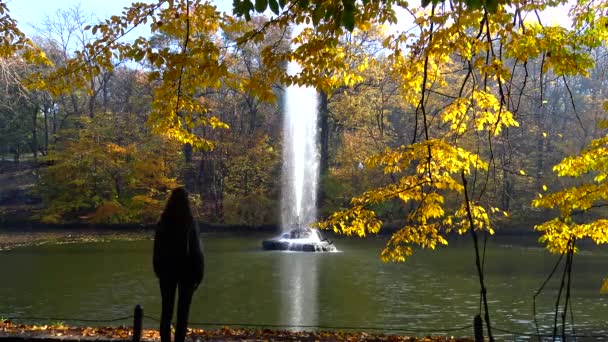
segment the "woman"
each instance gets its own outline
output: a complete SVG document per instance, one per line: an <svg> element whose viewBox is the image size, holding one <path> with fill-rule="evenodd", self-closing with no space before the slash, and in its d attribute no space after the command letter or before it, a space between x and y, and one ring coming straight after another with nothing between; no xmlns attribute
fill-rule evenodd
<svg viewBox="0 0 608 342"><path fill-rule="evenodd" d="M153 260L154 271L159 280L162 300L162 307L160 327L161 342L171 342L171 323L176 293L178 290L177 319L175 337L175 342L183 342L185 338L192 295L202 280L204 271L204 257L200 246L198 230L193 218L187 193L183 187L173 189L162 214L155 234Z"/></svg>

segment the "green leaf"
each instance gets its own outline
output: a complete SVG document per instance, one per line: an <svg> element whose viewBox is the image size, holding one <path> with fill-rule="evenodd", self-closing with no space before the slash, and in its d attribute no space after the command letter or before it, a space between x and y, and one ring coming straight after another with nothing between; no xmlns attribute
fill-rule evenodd
<svg viewBox="0 0 608 342"><path fill-rule="evenodd" d="M255 10L259 13L261 13L265 11L268 6L268 0L255 0Z"/></svg>
<svg viewBox="0 0 608 342"><path fill-rule="evenodd" d="M498 0L486 0L486 9L491 13L496 13L498 5Z"/></svg>
<svg viewBox="0 0 608 342"><path fill-rule="evenodd" d="M355 22L355 5L354 0L343 0L343 4L344 8L342 17L341 18L341 22L344 27L348 30L352 32L354 30Z"/></svg>
<svg viewBox="0 0 608 342"><path fill-rule="evenodd" d="M286 0L278 0L279 5L281 9L284 8L286 4Z"/></svg>
<svg viewBox="0 0 608 342"><path fill-rule="evenodd" d="M253 8L254 7L251 1L249 0L234 0L233 3L233 12L236 16L240 17L245 16L246 20L250 21L250 13L249 13Z"/></svg>
<svg viewBox="0 0 608 342"><path fill-rule="evenodd" d="M269 6L271 10L274 14L279 15L279 3L278 5L277 0L268 0Z"/></svg>
<svg viewBox="0 0 608 342"><path fill-rule="evenodd" d="M480 9L482 6L482 0L465 0L465 4L471 9Z"/></svg>
<svg viewBox="0 0 608 342"><path fill-rule="evenodd" d="M313 25L316 26L318 25L322 17L324 17L325 13L325 12L322 6L317 4L312 14Z"/></svg>

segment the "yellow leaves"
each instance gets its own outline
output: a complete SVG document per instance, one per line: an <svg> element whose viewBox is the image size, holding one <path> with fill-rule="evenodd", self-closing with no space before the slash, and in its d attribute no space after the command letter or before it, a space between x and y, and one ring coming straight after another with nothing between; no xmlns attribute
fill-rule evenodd
<svg viewBox="0 0 608 342"><path fill-rule="evenodd" d="M319 34L319 30L326 30L330 28L323 25L313 28L308 27L292 39L292 46L296 46L295 50L286 52L282 54L265 54L264 63L272 68L287 61L297 62L302 70L295 75L281 75L281 82L287 84L294 84L311 86L329 93L342 86L351 87L359 83L363 80L362 74L369 68L371 63L369 53L363 50L355 41L365 39L370 32L380 34L378 29L374 26L373 30L367 31L355 30L350 37L352 41L341 41L338 36L331 33Z"/></svg>
<svg viewBox="0 0 608 342"><path fill-rule="evenodd" d="M439 243L439 245L447 245L448 243L446 239L441 235L440 227L438 223L433 223L429 224L407 225L392 235L381 254L381 259L385 262L391 261L398 262L404 262L409 255L410 257L414 249L409 245L416 244L424 248L435 249Z"/></svg>
<svg viewBox="0 0 608 342"><path fill-rule="evenodd" d="M349 72L345 71L342 76L343 84L348 87L353 87L354 85L363 81L363 77L359 75L354 75Z"/></svg>
<svg viewBox="0 0 608 342"><path fill-rule="evenodd" d="M448 232L455 230L460 234L466 233L471 227L471 223L468 217L466 202L461 204L457 211L451 216L446 218L443 222L447 227L446 229ZM471 213L473 220L474 229L480 231L484 230L494 235L494 230L491 224L490 216L484 207L474 202L469 202ZM499 213L508 214L498 208L492 207L490 211L493 213Z"/></svg>
<svg viewBox="0 0 608 342"><path fill-rule="evenodd" d="M508 48L504 50L509 57L513 57L520 61L525 61L539 56L541 52L538 40L539 40L538 33L540 26L535 23L527 25L525 30L511 31L511 38L507 44Z"/></svg>
<svg viewBox="0 0 608 342"><path fill-rule="evenodd" d="M337 233L348 235L346 236L356 235L363 238L368 233L376 233L380 230L382 223L381 221L377 219L374 212L363 208L363 206L354 206L347 210L333 213L328 220L318 223L317 226L323 229L332 229Z"/></svg>
<svg viewBox="0 0 608 342"><path fill-rule="evenodd" d="M587 75L587 71L594 63L588 52L590 48L597 44L599 36L599 30L593 38L588 35L588 31L584 33L578 30L570 30L560 25L541 25L536 22L525 22L525 27L510 32L505 50L508 57L513 57L522 62L528 61L543 56L543 72L553 71L558 75Z"/></svg>
<svg viewBox="0 0 608 342"><path fill-rule="evenodd" d="M387 247L384 248L381 254L381 260L384 262L405 262L407 257L411 256L413 252L412 246L395 245L397 246L391 246L391 248Z"/></svg>
<svg viewBox="0 0 608 342"><path fill-rule="evenodd" d="M454 229L462 234L470 228L464 204L455 210L445 203L445 195L450 192L461 195L464 186L457 180L461 173L469 174L475 170L482 173L489 167L479 156L440 140L430 140L393 149L388 149L367 159L365 164L370 168L382 168L385 172L401 176L398 180L385 186L374 189L352 199L352 208L334 214L324 222L319 223L320 228L331 229L341 234L364 236L368 233L377 232L381 226L381 222L370 208L389 201L399 200L406 207L415 207L407 216L408 224L393 235L382 253L381 258L385 261L404 261L413 252L412 245L433 249L437 246L448 244L445 235ZM475 228L493 233L490 216L483 206L470 202ZM492 213L505 213L496 208L490 208Z"/></svg>
<svg viewBox="0 0 608 342"><path fill-rule="evenodd" d="M99 205L96 209L94 214L92 215L91 222L96 223L117 223L124 222L122 216L127 214L127 210L119 203L115 201L106 201Z"/></svg>
<svg viewBox="0 0 608 342"><path fill-rule="evenodd" d="M482 91L473 91L472 98L478 110L475 116L475 123L476 129L480 131L486 129L495 136L498 136L501 132L503 127L518 127L519 123L514 118L512 113L502 107L498 99L492 94Z"/></svg>
<svg viewBox="0 0 608 342"><path fill-rule="evenodd" d="M361 63L357 65L357 70L361 73L362 73L368 69L369 69L370 65L368 56L367 58L366 56ZM361 80L362 82L363 78L361 75Z"/></svg>
<svg viewBox="0 0 608 342"><path fill-rule="evenodd" d="M114 143L108 143L107 145L107 149L109 153L124 154L128 153L127 152L127 148L122 146L120 146Z"/></svg>
<svg viewBox="0 0 608 342"><path fill-rule="evenodd" d="M566 252L569 244L569 242L572 237L571 227L562 220L557 218L535 226L534 229L544 234L539 238L539 242L545 243L548 250L553 253L560 254Z"/></svg>
<svg viewBox="0 0 608 342"><path fill-rule="evenodd" d="M598 123L598 128L603 129L608 129L608 120L600 120ZM605 101L602 105L603 110L608 111L608 101Z"/></svg>
<svg viewBox="0 0 608 342"><path fill-rule="evenodd" d="M608 278L604 278L600 291L600 293L605 294L607 294L608 292Z"/></svg>
<svg viewBox="0 0 608 342"><path fill-rule="evenodd" d="M22 56L25 60L31 63L40 65L51 66L53 65L52 61L46 56L45 52L40 49L36 47L32 43L23 51Z"/></svg>
<svg viewBox="0 0 608 342"><path fill-rule="evenodd" d="M500 104L497 98L493 95L484 91L474 91L472 95L472 99L476 102L476 104L480 109L485 110L489 110L494 112L500 109Z"/></svg>
<svg viewBox="0 0 608 342"><path fill-rule="evenodd" d="M39 191L43 193L48 207L44 215L50 220L61 221L64 216L71 219L76 213L89 212L82 219L108 223L129 222L154 222L157 218L161 208L153 202L165 197L165 190L179 185L174 177L180 156L179 153L181 145L158 136L151 135L144 127L133 125L133 115L128 113L117 115L108 113L96 116L94 120L87 118L82 120L76 135L70 140L57 146L48 157L55 162L42 172L42 180Z"/></svg>
<svg viewBox="0 0 608 342"><path fill-rule="evenodd" d="M366 166L371 168L383 165L385 173L399 173L411 167L411 165L416 164L416 171L418 175L431 175L433 181L446 186L447 188L455 190L455 188L450 186L450 174L458 173L463 169L467 175L471 169L487 170L487 163L482 160L478 155L468 152L461 148L455 147L441 140L431 140L417 143L405 147L403 146L393 150L387 148L383 153L372 156L366 160ZM433 159L430 164L423 162L429 156L429 149Z"/></svg>
<svg viewBox="0 0 608 342"><path fill-rule="evenodd" d="M472 93L471 98L457 98L444 109L442 113L442 121L450 123L450 129L454 132L460 135L464 134L469 126L473 126L476 130L481 131L486 130L492 133L493 136L498 136L501 132L503 127L518 127L519 123L514 118L513 114L501 106L499 100L492 94L478 90Z"/></svg>
<svg viewBox="0 0 608 342"><path fill-rule="evenodd" d="M459 134L464 134L467 128L467 122L471 119L467 113L471 105L470 100L463 98L458 98L451 103L442 113L442 118L443 122L450 122L451 124L450 129L455 132Z"/></svg>
<svg viewBox="0 0 608 342"><path fill-rule="evenodd" d="M542 232L543 234L539 239L540 242L546 244L547 249L553 253L560 254L567 251L569 241L573 239L580 240L580 239L589 238L597 244L604 244L608 243L608 220L601 219L588 223L579 224L574 222L569 218L560 217L551 220L535 226L535 230Z"/></svg>
<svg viewBox="0 0 608 342"><path fill-rule="evenodd" d="M553 167L553 171L557 173L559 177L567 176L572 177L576 177L593 171L606 172L608 161L608 136L606 136L594 140L577 156L565 157L562 161Z"/></svg>
<svg viewBox="0 0 608 342"><path fill-rule="evenodd" d="M205 102L193 97L185 96L178 96L173 93L172 89L161 89L156 90L158 96L155 97L152 104L152 111L147 123L152 126L153 133L165 136L183 143L191 144L195 149L211 150L214 146L214 142L193 133L193 128L199 126L209 126L213 128L228 129L228 125L217 118L217 117L206 114L207 110L205 106Z"/></svg>
<svg viewBox="0 0 608 342"><path fill-rule="evenodd" d="M570 156L565 158L552 169L560 177L581 177L589 172L595 174L591 181L587 181L582 184L551 193L543 197L539 193L539 198L531 202L534 207L559 208L560 216L536 226L535 229L543 233L540 239L552 253L564 253L568 246L568 242L574 239L579 239L589 238L598 244L608 244L608 219L598 219L588 222L575 222L576 213L584 213L592 209L599 204L605 203L608 199L608 185L606 181L608 174L608 160L606 156L608 152L608 135L600 138L592 140L586 148L577 156ZM547 192L547 187L543 185L543 190Z"/></svg>
<svg viewBox="0 0 608 342"><path fill-rule="evenodd" d="M605 172L599 172L594 178L594 182L599 183L603 182L606 178L607 177L607 173Z"/></svg>
<svg viewBox="0 0 608 342"><path fill-rule="evenodd" d="M414 214L409 217L410 221L417 221L422 224L425 224L430 221L434 219L442 218L445 214L443 206L444 200L443 196L442 196L437 193L430 193L423 196L420 203L418 210Z"/></svg>

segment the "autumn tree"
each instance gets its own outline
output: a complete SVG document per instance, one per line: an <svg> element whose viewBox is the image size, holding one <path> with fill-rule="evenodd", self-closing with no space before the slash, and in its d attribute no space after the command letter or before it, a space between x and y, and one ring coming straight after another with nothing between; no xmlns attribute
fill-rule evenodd
<svg viewBox="0 0 608 342"><path fill-rule="evenodd" d="M47 159L52 165L42 170L42 178L38 190L47 206L41 218L44 222L59 222L83 220L93 222L106 223L153 222L157 219L168 191L180 184L177 180L180 168L179 145L164 138L153 135L141 125L134 125L135 118L130 114L119 114L106 113L93 119L87 116L81 117L81 127L67 135L55 145Z"/></svg>
<svg viewBox="0 0 608 342"><path fill-rule="evenodd" d="M0 62L0 76L1 81L0 92L0 96L2 100L2 105L0 109L0 131L2 150L0 153L4 154L11 153L14 157L14 161L19 161L20 155L29 152L37 152L37 145L38 141L36 133L37 124L36 119L39 110L30 102L30 91L23 85L23 78L28 74L28 65L23 59L18 56L3 58Z"/></svg>
<svg viewBox="0 0 608 342"><path fill-rule="evenodd" d="M85 47L96 39L96 35L84 29L96 21L92 14L87 14L78 5L64 10L60 9L51 15L47 15L45 19L36 27L37 35L34 40L45 51L54 64L55 69L65 67L70 60L78 56L85 62L80 66L79 73L88 73L92 76L85 82L73 82L79 79L66 74L53 74L61 79L58 85L52 84L39 84L40 88L50 91L64 113L63 117L87 115L93 117L101 106L101 111L106 110L108 83L112 75L111 70L103 69L87 53ZM109 63L120 64L117 59L112 59ZM42 75L48 77L48 71ZM91 70L99 70L92 74ZM62 90L57 88L63 86ZM79 54L74 53L79 50Z"/></svg>
<svg viewBox="0 0 608 342"><path fill-rule="evenodd" d="M5 2L0 2L0 27L3 33L0 37L0 74L3 99L5 103L2 107L2 120L3 124L1 128L5 134L3 140L6 145L12 145L9 149L13 152L15 159L19 160L19 154L29 150L36 158L38 151L37 119L38 113L38 107L31 102L30 91L24 81L32 67L50 64L43 52L18 28L17 23L10 15L9 10ZM7 151L0 151L2 153Z"/></svg>

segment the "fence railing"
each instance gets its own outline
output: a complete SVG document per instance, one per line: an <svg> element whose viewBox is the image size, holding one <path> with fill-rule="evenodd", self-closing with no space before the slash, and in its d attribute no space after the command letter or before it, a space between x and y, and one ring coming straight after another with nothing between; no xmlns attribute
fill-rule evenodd
<svg viewBox="0 0 608 342"><path fill-rule="evenodd" d="M412 333L430 335L444 335L451 333L469 331L466 335L472 334L475 342L484 342L484 336L483 321L479 315L476 315L473 320L473 324L465 325L459 327L441 328L432 327L422 328L363 326L346 326L312 325L269 324L247 323L221 322L189 322L189 326L199 326L210 327L217 326L222 327L226 326L250 328L293 329L307 329L337 331L368 331ZM140 305L136 305L132 315L108 319L87 319L71 318L49 317L12 317L0 316L13 321L39 321L99 323L113 323L123 321L132 320L133 331L132 342L140 342L142 337L143 327L143 320L148 319L158 323L160 320L155 317L144 314L144 308ZM508 335L514 338L521 337L532 338L536 338L540 341L545 340L560 340L562 335L554 336L553 333L531 333L511 330L493 326L492 329L503 334ZM565 336L567 340L581 338L581 339L608 340L608 334L570 334Z"/></svg>

